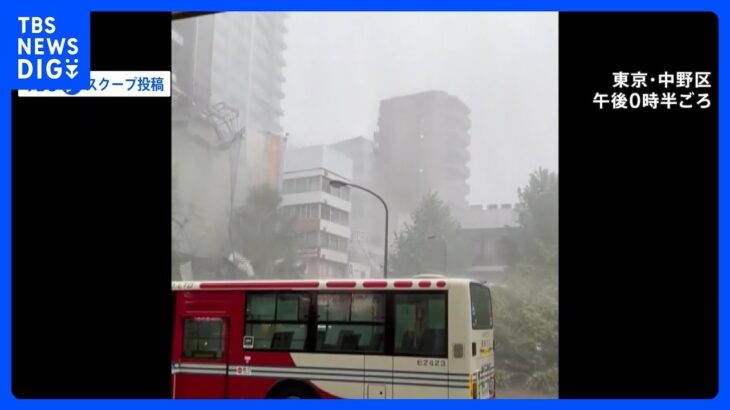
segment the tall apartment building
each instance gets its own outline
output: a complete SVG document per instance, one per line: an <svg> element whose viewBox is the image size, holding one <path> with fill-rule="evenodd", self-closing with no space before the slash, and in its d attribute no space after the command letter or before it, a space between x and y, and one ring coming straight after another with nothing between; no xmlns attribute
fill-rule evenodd
<svg viewBox="0 0 730 410"><path fill-rule="evenodd" d="M284 96L282 86L285 80L283 73L285 62L283 55L286 45L284 40L286 13L222 13L173 21L172 29L172 67L174 91L185 101L203 109L222 102L239 113L239 124L248 130L281 133L280 117L284 114L280 104Z"/></svg>
<svg viewBox="0 0 730 410"><path fill-rule="evenodd" d="M375 132L377 175L385 197L394 212L394 227L400 225L404 216L413 211L424 194L435 190L444 202L450 206L452 213L457 216L468 210L467 196L469 192L468 180L470 173L467 165L470 159L468 148L470 141L470 110L460 99L441 91L430 91L383 100L380 104L378 124Z"/></svg>
<svg viewBox="0 0 730 410"><path fill-rule="evenodd" d="M305 276L312 278L333 278L350 276L348 272L348 252L351 235L349 220L352 207L350 200L350 187L335 188L330 185L331 180L350 182L352 178L352 160L327 146L313 146L288 150L285 155L282 189L282 201L283 211L296 218L295 228L300 237L299 254L306 264Z"/></svg>

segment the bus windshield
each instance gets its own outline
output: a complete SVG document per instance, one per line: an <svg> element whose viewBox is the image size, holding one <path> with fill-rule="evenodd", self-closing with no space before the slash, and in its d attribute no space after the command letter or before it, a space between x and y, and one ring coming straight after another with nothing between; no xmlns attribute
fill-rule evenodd
<svg viewBox="0 0 730 410"><path fill-rule="evenodd" d="M471 311L472 323L472 330L492 329L493 324L492 321L491 296L488 287L473 283L470 286Z"/></svg>

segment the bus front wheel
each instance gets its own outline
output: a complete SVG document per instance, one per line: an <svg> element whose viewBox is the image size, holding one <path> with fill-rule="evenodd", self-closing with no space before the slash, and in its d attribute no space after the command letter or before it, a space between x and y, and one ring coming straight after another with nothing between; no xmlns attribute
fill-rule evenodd
<svg viewBox="0 0 730 410"><path fill-rule="evenodd" d="M285 384L277 387L270 393L269 397L275 399L314 399L318 398L317 396L309 386L301 383L285 383Z"/></svg>

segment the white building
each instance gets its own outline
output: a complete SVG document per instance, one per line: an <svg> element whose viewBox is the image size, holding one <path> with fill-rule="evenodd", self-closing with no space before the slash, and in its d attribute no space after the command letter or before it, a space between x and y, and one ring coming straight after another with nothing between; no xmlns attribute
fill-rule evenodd
<svg viewBox="0 0 730 410"><path fill-rule="evenodd" d="M287 150L284 157L282 191L284 210L296 218L296 229L300 236L300 257L306 261L306 269L305 276L313 278L334 278L351 276L348 267L348 249L351 233L349 222L351 207L349 187L334 188L330 185L330 181L335 180L350 182L352 178L353 166L352 159L324 145Z"/></svg>

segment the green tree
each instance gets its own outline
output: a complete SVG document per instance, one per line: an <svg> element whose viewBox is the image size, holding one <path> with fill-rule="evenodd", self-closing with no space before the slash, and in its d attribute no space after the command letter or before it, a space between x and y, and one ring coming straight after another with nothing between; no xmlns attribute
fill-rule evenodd
<svg viewBox="0 0 730 410"><path fill-rule="evenodd" d="M449 207L439 198L437 194L432 192L424 196L420 202L418 207L411 215L412 222L405 225L403 230L395 234L395 240L390 258L393 272L398 276L409 276L420 273L429 272L441 272L445 270L448 275L457 274L467 267L467 247L465 242L459 235L459 224L451 215Z"/></svg>
<svg viewBox="0 0 730 410"><path fill-rule="evenodd" d="M502 243L505 256L510 262L510 274L504 286L493 288L497 369L500 373L499 379L503 384L519 384L550 393L557 393L558 327L558 174L544 169L539 169L530 175L528 185L517 190L520 201L520 227L512 230Z"/></svg>
<svg viewBox="0 0 730 410"><path fill-rule="evenodd" d="M558 292L557 281L550 279L532 265L520 265L513 269L505 287L496 287L492 288L494 309L497 369L513 384L531 384L531 380L543 373L557 372L558 348ZM557 391L557 378L552 386L540 386L540 390L551 392Z"/></svg>
<svg viewBox="0 0 730 410"><path fill-rule="evenodd" d="M527 186L517 190L520 202L520 223L521 229L517 237L518 245L518 254L521 261L528 261L537 264L556 266L558 261L558 174L539 167L538 171L532 172Z"/></svg>
<svg viewBox="0 0 730 410"><path fill-rule="evenodd" d="M251 188L245 205L235 210L232 217L232 237L236 250L249 260L256 276L270 278L292 278L297 277L301 274L297 264L297 235L294 229L294 218L284 214L280 207L282 199L278 192L268 185L264 184Z"/></svg>

